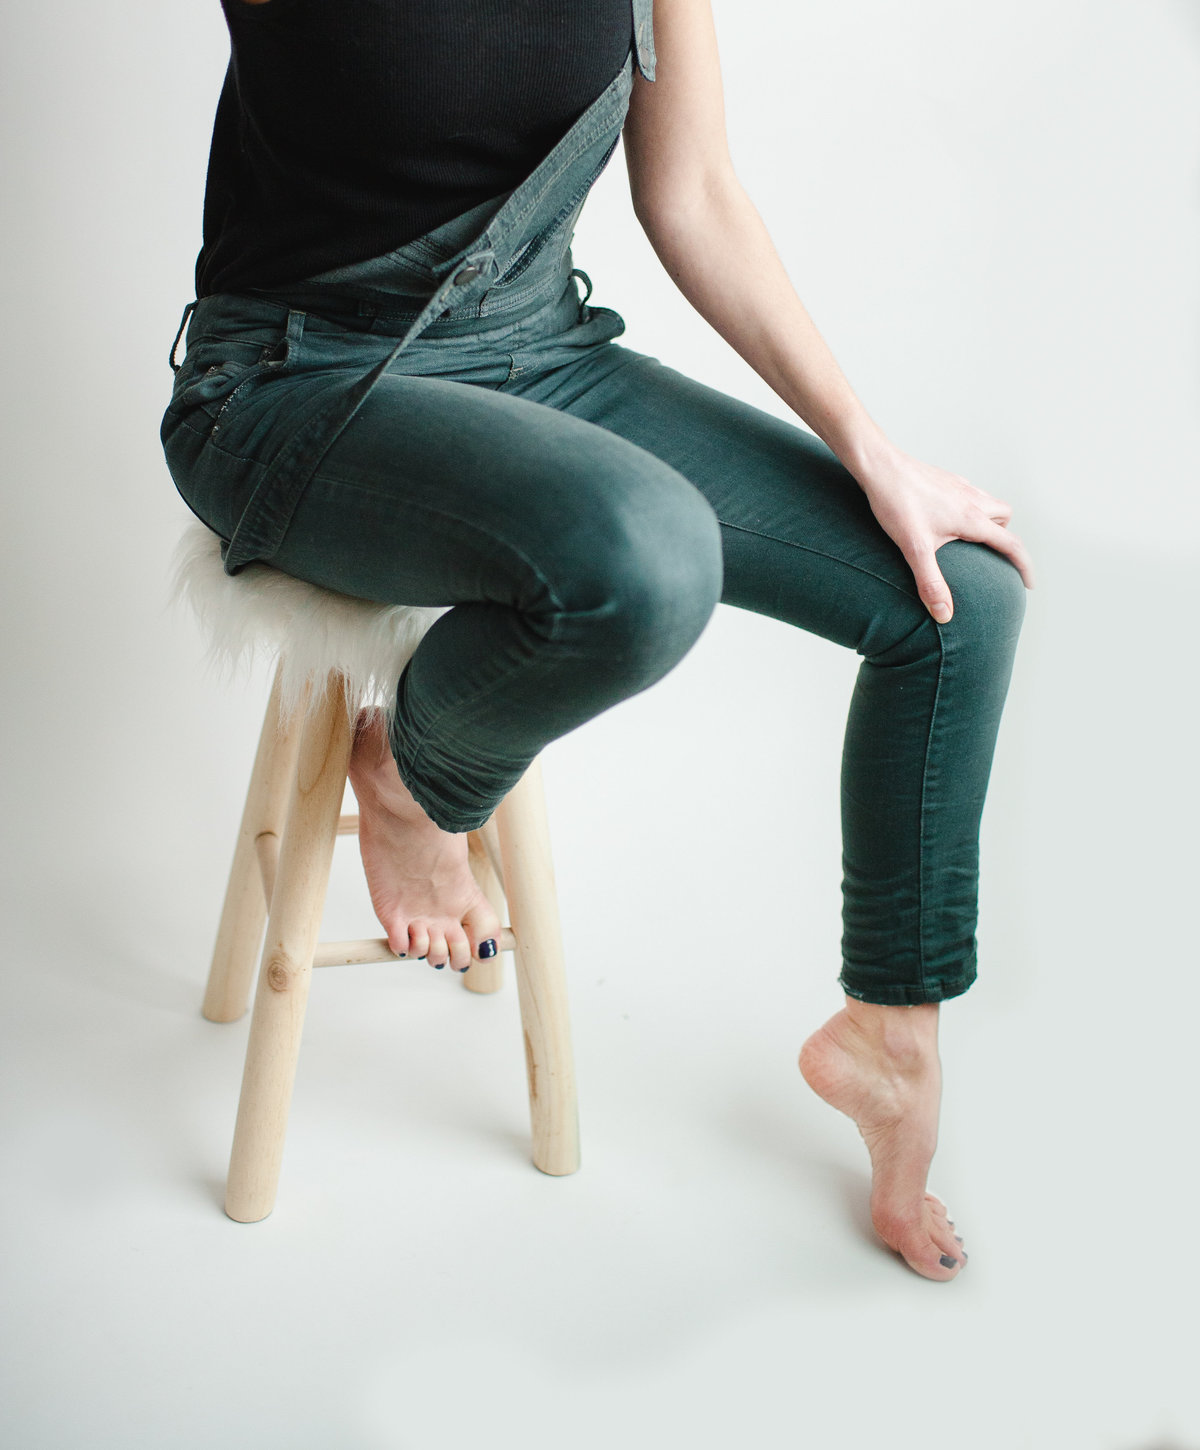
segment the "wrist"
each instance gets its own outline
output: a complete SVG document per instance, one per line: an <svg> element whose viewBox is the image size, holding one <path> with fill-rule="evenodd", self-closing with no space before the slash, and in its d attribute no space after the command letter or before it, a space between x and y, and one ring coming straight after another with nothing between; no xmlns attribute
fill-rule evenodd
<svg viewBox="0 0 1200 1450"><path fill-rule="evenodd" d="M895 460L898 449L872 419L867 419L826 441L862 487Z"/></svg>
<svg viewBox="0 0 1200 1450"><path fill-rule="evenodd" d="M896 455L895 447L880 428L860 406L839 415L834 415L809 412L800 414L804 420L832 451L861 485Z"/></svg>

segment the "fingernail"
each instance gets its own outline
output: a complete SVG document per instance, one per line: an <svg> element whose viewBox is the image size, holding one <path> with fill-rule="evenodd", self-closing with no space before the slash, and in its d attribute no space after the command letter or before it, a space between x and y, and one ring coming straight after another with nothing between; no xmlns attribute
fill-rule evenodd
<svg viewBox="0 0 1200 1450"><path fill-rule="evenodd" d="M948 1255L942 1255L940 1258L940 1262L943 1267L950 1268L957 1266L957 1259Z"/></svg>
<svg viewBox="0 0 1200 1450"><path fill-rule="evenodd" d="M497 955L497 944L495 939L488 939L480 945L478 953L479 959L488 959Z"/></svg>
<svg viewBox="0 0 1200 1450"><path fill-rule="evenodd" d="M932 606L931 612L937 621L944 622L950 618L951 612L950 606L944 602L940 602Z"/></svg>

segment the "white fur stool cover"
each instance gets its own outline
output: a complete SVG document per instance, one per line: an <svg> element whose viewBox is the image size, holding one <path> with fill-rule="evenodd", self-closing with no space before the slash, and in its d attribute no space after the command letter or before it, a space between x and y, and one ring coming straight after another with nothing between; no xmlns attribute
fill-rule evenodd
<svg viewBox="0 0 1200 1450"><path fill-rule="evenodd" d="M259 561L248 564L234 577L224 572L219 535L197 518L186 524L172 557L170 601L189 603L206 639L208 664L230 676L241 662L252 663L260 649L281 656L280 707L284 720L317 702L325 679L331 670L343 676L346 706L352 720L363 706L382 705L389 725L395 709L398 678L428 628L450 607L388 606L336 593L298 579Z"/></svg>

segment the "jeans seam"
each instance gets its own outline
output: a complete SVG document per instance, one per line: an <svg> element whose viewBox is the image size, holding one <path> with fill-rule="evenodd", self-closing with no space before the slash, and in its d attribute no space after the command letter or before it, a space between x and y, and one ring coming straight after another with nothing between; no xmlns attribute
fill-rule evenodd
<svg viewBox="0 0 1200 1450"><path fill-rule="evenodd" d="M260 458L249 457L237 453L214 440L209 429L201 433L197 430L193 430L206 439L210 449L224 457L240 463L253 466L263 471L270 467L270 463Z"/></svg>
<svg viewBox="0 0 1200 1450"><path fill-rule="evenodd" d="M937 718L946 654L943 642L941 625L935 620L939 645L939 664L922 768L922 782L918 840L918 960L922 993L928 991L925 935L926 929L925 895L926 879L926 822L929 763Z"/></svg>
<svg viewBox="0 0 1200 1450"><path fill-rule="evenodd" d="M924 994L928 992L925 934L926 930L925 896L926 874L925 846L929 763L945 664L945 649L942 643L942 628L930 615L937 629L939 644L939 664L922 767L922 779L918 837L918 964L920 980L919 990ZM811 553L853 569L888 585L909 598L919 598L872 571L817 549L740 525L723 522L723 527L731 528Z"/></svg>
<svg viewBox="0 0 1200 1450"><path fill-rule="evenodd" d="M196 437L205 441L206 451L210 450L230 460L253 467L261 471L267 469L269 464L261 459L248 457L235 453L212 439L211 432L211 425L201 428L196 427L187 416L176 413L172 415L179 426L185 428Z"/></svg>
<svg viewBox="0 0 1200 1450"><path fill-rule="evenodd" d="M721 526L742 532L812 554L856 571L873 578L902 594L907 598L920 602L919 595L915 591L910 594L905 588L865 567L808 545L767 533L747 526L720 520Z"/></svg>
<svg viewBox="0 0 1200 1450"><path fill-rule="evenodd" d="M636 363L643 355L635 353L631 357L619 363L608 371L595 378L580 391L572 395L571 406L574 407L596 389L607 384L614 374ZM510 396L522 396L509 390L509 385L519 377L523 378L537 374L544 376L563 366L573 366L575 359L566 364L552 364L548 367L516 368L504 382L499 385L497 391ZM591 345L591 350L600 349L612 349L623 352L628 351L613 339ZM593 426L605 428L605 424L597 423ZM722 525L733 528L737 525ZM647 453L653 451L646 448ZM749 529L744 532L754 532ZM606 428L608 432L614 431Z"/></svg>

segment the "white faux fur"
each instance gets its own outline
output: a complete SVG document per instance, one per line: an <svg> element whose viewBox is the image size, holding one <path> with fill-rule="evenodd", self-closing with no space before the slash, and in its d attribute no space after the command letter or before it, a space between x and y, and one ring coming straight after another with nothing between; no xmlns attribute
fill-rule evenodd
<svg viewBox="0 0 1200 1450"><path fill-rule="evenodd" d="M206 638L208 663L230 676L241 662L252 662L260 648L282 657L281 710L289 718L306 699L311 706L320 691L306 688L323 683L330 670L340 671L345 680L346 707L352 719L364 705L382 705L389 723L394 712L399 676L428 628L447 608L379 604L322 589L260 562L249 563L235 577L224 573L219 536L195 518L186 525L174 552L170 583L170 602L190 604Z"/></svg>

